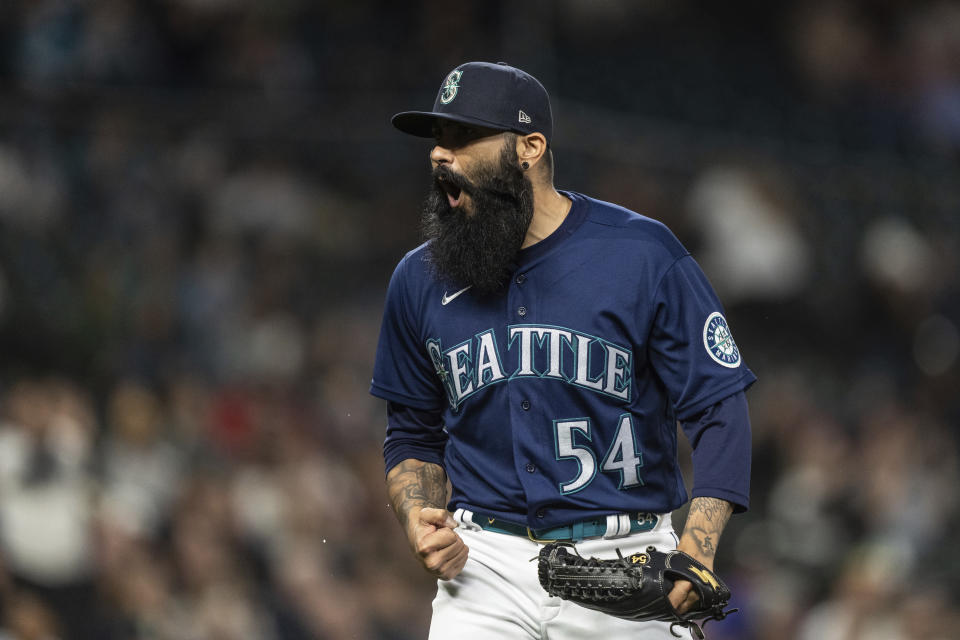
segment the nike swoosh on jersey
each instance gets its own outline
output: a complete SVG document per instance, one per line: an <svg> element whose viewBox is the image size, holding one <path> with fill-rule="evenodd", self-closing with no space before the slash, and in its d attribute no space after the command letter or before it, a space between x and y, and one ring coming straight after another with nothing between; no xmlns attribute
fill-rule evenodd
<svg viewBox="0 0 960 640"><path fill-rule="evenodd" d="M460 295L470 289L473 285L470 285L448 296L445 291L441 301L441 304L445 306L448 304Z"/></svg>

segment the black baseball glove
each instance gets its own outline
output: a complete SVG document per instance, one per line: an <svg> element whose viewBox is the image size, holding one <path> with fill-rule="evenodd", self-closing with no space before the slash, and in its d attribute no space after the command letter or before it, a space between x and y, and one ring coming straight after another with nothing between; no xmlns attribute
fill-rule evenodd
<svg viewBox="0 0 960 640"><path fill-rule="evenodd" d="M624 557L618 549L618 559L608 560L581 557L571 543L553 542L542 548L539 554L539 581L549 594L607 614L634 621L663 621L671 623L670 632L678 638L673 626L689 627L699 639L703 640L702 626L709 620L721 620L738 609L724 610L731 596L729 589L717 575L690 556L680 551L661 552L650 546L643 552ZM667 596L677 579L689 580L700 597L694 610L681 614L670 604Z"/></svg>

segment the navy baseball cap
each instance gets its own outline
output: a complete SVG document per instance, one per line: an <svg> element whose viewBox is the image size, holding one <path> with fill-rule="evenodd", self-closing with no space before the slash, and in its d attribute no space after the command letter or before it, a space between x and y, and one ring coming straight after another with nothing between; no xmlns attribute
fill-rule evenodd
<svg viewBox="0 0 960 640"><path fill-rule="evenodd" d="M504 63L468 62L459 66L447 75L438 93L432 111L408 111L395 114L390 122L400 131L420 137L433 137L433 125L440 119L525 134L537 132L543 134L549 144L552 138L552 113L548 95L542 84L528 73Z"/></svg>

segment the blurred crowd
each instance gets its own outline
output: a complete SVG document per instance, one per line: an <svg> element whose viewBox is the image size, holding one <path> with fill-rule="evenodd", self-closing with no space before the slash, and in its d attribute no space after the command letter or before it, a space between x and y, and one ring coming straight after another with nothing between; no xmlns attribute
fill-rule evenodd
<svg viewBox="0 0 960 640"><path fill-rule="evenodd" d="M0 640L411 640L425 637L434 585L413 559L386 500L383 483L384 408L367 394L385 287L394 263L415 244L428 148L389 130L392 112L428 106L444 73L465 59L505 59L540 76L555 96L558 185L616 202L667 222L699 260L723 299L739 345L760 380L750 391L755 451L752 510L731 520L717 562L742 612L707 628L716 640L947 640L960 628L960 560L953 554L960 518L960 5L954 2L794 2L767 9L690 1L450 2L182 0L30 0L0 9L0 597Z"/></svg>

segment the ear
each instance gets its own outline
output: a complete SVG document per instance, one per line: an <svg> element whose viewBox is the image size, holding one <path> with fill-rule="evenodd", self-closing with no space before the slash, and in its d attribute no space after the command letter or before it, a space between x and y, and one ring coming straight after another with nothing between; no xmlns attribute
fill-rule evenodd
<svg viewBox="0 0 960 640"><path fill-rule="evenodd" d="M525 161L531 169L538 163L545 153L547 149L547 143L545 137L540 133L533 133L526 135L517 135L516 140L516 150L518 162L522 166Z"/></svg>

